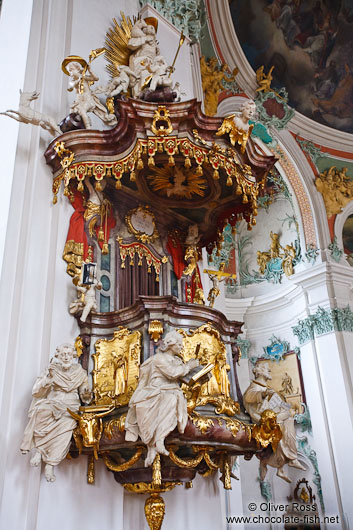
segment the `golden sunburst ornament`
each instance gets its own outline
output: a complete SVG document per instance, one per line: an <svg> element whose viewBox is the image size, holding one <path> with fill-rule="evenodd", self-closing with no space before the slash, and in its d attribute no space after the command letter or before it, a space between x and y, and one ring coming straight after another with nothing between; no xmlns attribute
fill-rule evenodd
<svg viewBox="0 0 353 530"><path fill-rule="evenodd" d="M147 176L149 182L153 191L170 198L182 198L191 199L196 195L204 198L207 187L207 180L196 174L194 170L188 170L182 169L176 166L167 166L162 168L156 167L151 170L154 173Z"/></svg>
<svg viewBox="0 0 353 530"><path fill-rule="evenodd" d="M112 77L118 76L117 66L122 65L128 65L131 52L128 47L128 42L131 37L131 31L136 20L135 17L133 21L122 12L121 13L121 20L120 24L114 17L113 22L113 26L107 32L105 41L106 57L108 63L107 68Z"/></svg>

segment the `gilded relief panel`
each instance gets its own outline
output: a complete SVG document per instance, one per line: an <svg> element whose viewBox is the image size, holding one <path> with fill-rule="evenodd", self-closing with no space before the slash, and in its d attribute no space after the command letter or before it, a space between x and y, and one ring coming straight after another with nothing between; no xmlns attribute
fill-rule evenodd
<svg viewBox="0 0 353 530"><path fill-rule="evenodd" d="M138 383L140 362L141 342L141 334L139 331L131 332L125 328L121 328L114 332L114 336L112 340L102 339L97 341L95 347L96 353L92 355L94 360L93 381L93 387L95 399L95 403L101 405L113 405L118 406L127 405Z"/></svg>

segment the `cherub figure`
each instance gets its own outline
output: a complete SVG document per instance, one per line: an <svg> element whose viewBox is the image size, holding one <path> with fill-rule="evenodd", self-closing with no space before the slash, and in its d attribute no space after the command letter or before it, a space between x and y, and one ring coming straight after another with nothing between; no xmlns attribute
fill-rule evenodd
<svg viewBox="0 0 353 530"><path fill-rule="evenodd" d="M76 90L77 96L70 108L71 113L79 113L84 124L87 129L91 129L92 125L88 113L91 112L97 116L107 125L116 126L116 118L113 114L109 114L105 106L100 102L98 98L91 89L91 85L100 79L92 72L89 64L83 59L79 58L71 59L68 57L63 62L62 66L63 70L70 77L68 91Z"/></svg>
<svg viewBox="0 0 353 530"><path fill-rule="evenodd" d="M89 314L92 310L96 311L97 309L96 295L95 292L97 290L101 290L103 284L94 277L93 283L89 284L83 284L78 281L76 287L78 295L76 300L70 304L69 309L70 314L76 314L82 310L82 314L80 318L81 322L85 322Z"/></svg>
<svg viewBox="0 0 353 530"><path fill-rule="evenodd" d="M116 68L119 75L115 76L105 87L99 87L95 90L95 94L104 93L107 97L111 97L116 96L122 93L127 93L129 88L133 87L136 83L139 77L126 65L118 65Z"/></svg>
<svg viewBox="0 0 353 530"><path fill-rule="evenodd" d="M158 86L165 87L170 87L173 82L171 77L168 77L168 72L171 70L163 56L159 55L155 59L153 64L151 64L147 69L152 73L152 77L150 83L150 90L154 91Z"/></svg>
<svg viewBox="0 0 353 530"><path fill-rule="evenodd" d="M233 146L237 143L241 146L241 152L244 153L248 139L250 136L253 128L253 124L249 125L249 120L254 117L256 109L255 101L249 100L242 105L240 115L233 114L225 118L221 126L215 135L220 136L228 133L230 141Z"/></svg>
<svg viewBox="0 0 353 530"><path fill-rule="evenodd" d="M264 67L263 65L257 69L256 73L256 77L258 85L259 85L256 91L259 92L263 91L264 92L270 92L271 90L272 74L274 67L274 66L271 67L267 75L264 72Z"/></svg>
<svg viewBox="0 0 353 530"><path fill-rule="evenodd" d="M256 110L256 103L252 100L247 100L242 106L240 115L234 115L233 121L235 126L238 130L243 132L248 133L250 126L249 121L254 117Z"/></svg>

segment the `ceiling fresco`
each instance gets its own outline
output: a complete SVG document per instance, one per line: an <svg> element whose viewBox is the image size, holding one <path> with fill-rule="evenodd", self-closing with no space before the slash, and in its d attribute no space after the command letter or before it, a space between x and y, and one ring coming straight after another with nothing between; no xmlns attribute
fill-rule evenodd
<svg viewBox="0 0 353 530"><path fill-rule="evenodd" d="M343 131L353 133L353 0L231 0L230 6L233 22L239 41L248 60L254 70L265 64L266 71L274 64L273 87L285 86L289 95L289 103L297 110L306 116L318 122Z"/></svg>

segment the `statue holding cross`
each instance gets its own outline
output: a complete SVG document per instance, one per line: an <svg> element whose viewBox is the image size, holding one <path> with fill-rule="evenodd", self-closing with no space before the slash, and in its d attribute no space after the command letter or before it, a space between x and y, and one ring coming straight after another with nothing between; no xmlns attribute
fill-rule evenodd
<svg viewBox="0 0 353 530"><path fill-rule="evenodd" d="M224 272L225 264L223 261L220 265L218 272L216 271L205 269L203 273L207 273L212 283L212 287L209 292L207 299L209 302L209 307L213 307L216 298L220 293L219 284L225 280L229 278L234 279L236 278L236 274L226 273Z"/></svg>

